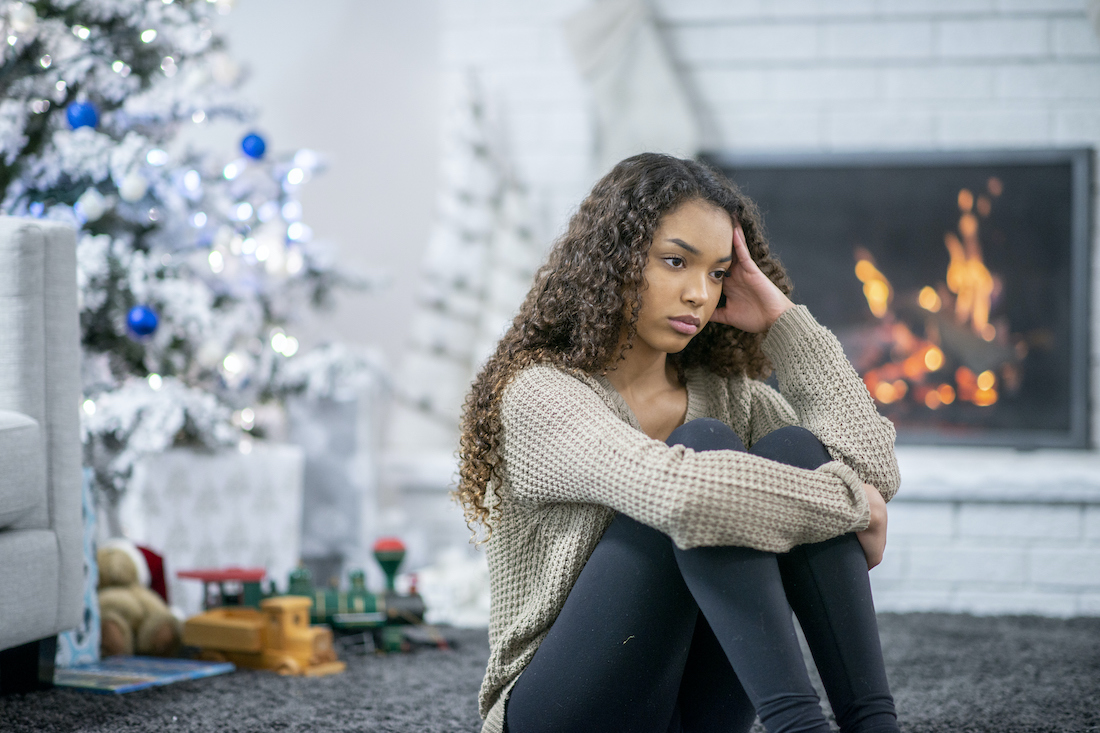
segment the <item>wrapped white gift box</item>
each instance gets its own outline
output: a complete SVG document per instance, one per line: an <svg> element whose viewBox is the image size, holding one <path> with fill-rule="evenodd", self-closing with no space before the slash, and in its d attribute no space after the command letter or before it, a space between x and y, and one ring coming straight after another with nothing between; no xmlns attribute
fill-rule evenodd
<svg viewBox="0 0 1100 733"><path fill-rule="evenodd" d="M136 465L130 485L118 508L118 516L124 536L163 555L170 604L190 616L202 610L202 588L199 582L176 578L177 570L233 566L265 568L280 590L285 590L289 572L297 567L300 558L304 455L300 446L252 441L248 454L237 450L208 453L187 449L174 449L142 459Z"/></svg>

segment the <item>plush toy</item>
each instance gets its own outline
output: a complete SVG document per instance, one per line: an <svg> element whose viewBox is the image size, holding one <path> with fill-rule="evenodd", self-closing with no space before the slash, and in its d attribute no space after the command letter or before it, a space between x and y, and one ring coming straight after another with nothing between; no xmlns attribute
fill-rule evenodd
<svg viewBox="0 0 1100 733"><path fill-rule="evenodd" d="M98 549L97 558L99 572L98 595L101 614L101 644L102 656L139 654L144 655L167 656L174 654L179 648L181 636L181 624L168 608L163 599L142 582L144 559L133 543L109 541ZM144 575L149 576L146 568Z"/></svg>

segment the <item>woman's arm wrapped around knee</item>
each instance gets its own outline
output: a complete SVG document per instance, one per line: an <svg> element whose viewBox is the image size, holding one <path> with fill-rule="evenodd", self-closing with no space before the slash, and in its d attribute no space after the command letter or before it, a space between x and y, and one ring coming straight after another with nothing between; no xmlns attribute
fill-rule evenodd
<svg viewBox="0 0 1100 733"><path fill-rule="evenodd" d="M739 545L777 553L866 527L869 509L860 483L850 468L834 461L832 470L814 471L782 465L747 453L725 450L697 452L649 438L618 418L586 383L553 367L533 367L519 374L504 394L501 411L504 490L516 501L589 503L606 506L667 534L680 547Z"/></svg>

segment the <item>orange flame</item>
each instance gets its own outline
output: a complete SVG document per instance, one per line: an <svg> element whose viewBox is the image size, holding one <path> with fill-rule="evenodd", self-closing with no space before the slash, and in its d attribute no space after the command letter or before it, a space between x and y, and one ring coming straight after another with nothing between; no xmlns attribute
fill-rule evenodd
<svg viewBox="0 0 1100 733"><path fill-rule="evenodd" d="M870 255L867 251L861 248L856 251L857 261L855 268L856 277L863 283L863 291L871 311L877 318L883 318L887 312L889 303L892 298L892 289L887 279L875 266Z"/></svg>
<svg viewBox="0 0 1100 733"><path fill-rule="evenodd" d="M960 221L960 232L965 228L962 222L969 216L974 222L972 235L966 238L965 246L954 233L945 234L945 244L950 256L950 261L946 277L947 288L957 296L955 306L956 319L961 323L970 322L975 332L981 335L988 323L989 315L994 287L994 278L982 260L980 245L976 237L977 225L972 215L965 215Z"/></svg>

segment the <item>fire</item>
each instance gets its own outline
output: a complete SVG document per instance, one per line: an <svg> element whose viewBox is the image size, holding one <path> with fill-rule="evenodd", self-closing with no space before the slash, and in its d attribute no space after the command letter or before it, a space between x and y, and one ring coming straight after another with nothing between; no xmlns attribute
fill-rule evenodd
<svg viewBox="0 0 1100 733"><path fill-rule="evenodd" d="M956 295L955 311L956 319L961 323L970 323L979 335L988 323L989 312L995 283L993 276L983 263L977 236L976 218L968 214L960 218L959 231L964 234L963 242L953 233L945 234L945 244L950 256L946 280L948 289ZM968 237L964 232L972 227L972 232ZM973 219L974 224L966 224Z"/></svg>
<svg viewBox="0 0 1100 733"><path fill-rule="evenodd" d="M865 250L859 249L857 253L857 262L855 268L856 277L863 283L863 291L871 311L876 317L881 318L886 314L892 294L892 290L887 279L877 268L874 264L869 253Z"/></svg>
<svg viewBox="0 0 1100 733"><path fill-rule="evenodd" d="M884 405L898 402L909 395L913 402L933 411L960 401L983 407L997 403L1001 386L1012 391L1019 387L1018 362L1026 356L1028 346L1021 339L1014 345L1008 344L1009 332L990 323L991 307L1002 284L984 263L980 238L981 220L991 215L993 200L1003 192L1003 183L994 176L986 181L986 191L978 194L964 187L957 194L959 213L956 231L945 233L944 242L949 258L945 278L939 287L925 286L917 294L916 303L926 313L925 338L919 337L904 323L896 319L891 307L895 293L887 277L878 269L870 252L860 247L855 250L855 271L872 314L883 322L879 331L887 348L888 361L863 372L864 381L873 398ZM993 368L981 367L978 374L965 363L990 364L999 359L999 365ZM943 310L951 316L938 316ZM943 380L953 378L953 385Z"/></svg>

